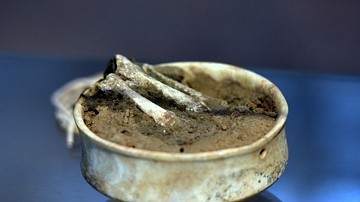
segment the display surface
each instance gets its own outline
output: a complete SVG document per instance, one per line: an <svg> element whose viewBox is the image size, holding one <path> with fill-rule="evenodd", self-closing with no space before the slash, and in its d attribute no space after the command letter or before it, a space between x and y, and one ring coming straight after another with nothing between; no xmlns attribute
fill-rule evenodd
<svg viewBox="0 0 360 202"><path fill-rule="evenodd" d="M2 53L0 57L0 65L3 71L1 75L1 115L0 158L1 162L0 171L1 182L0 189L0 198L5 201L112 201L95 190L82 177L79 164L81 152L76 138L74 148L69 150L66 146L65 133L57 126L54 116L54 108L51 104L50 99L51 93L67 82L78 77L88 76L104 70L108 59L98 60L82 58L67 58L33 55L8 54ZM360 151L359 147L360 137L360 107L360 76L331 75L273 70L257 68L248 68L266 77L281 89L288 102L290 111L287 123L287 136L289 148L289 161L284 174L276 183L264 192L249 201L358 201L360 197Z"/></svg>

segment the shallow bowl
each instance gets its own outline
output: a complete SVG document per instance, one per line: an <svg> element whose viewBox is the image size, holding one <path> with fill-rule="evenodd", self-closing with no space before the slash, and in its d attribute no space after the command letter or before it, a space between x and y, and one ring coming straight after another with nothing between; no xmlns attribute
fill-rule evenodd
<svg viewBox="0 0 360 202"><path fill-rule="evenodd" d="M250 144L241 147L224 149L216 151L193 153L171 153L145 150L123 146L104 139L95 134L85 125L83 117L83 107L86 97L82 95L76 103L74 113L75 120L82 138L82 149L81 170L84 177L90 185L103 194L115 200L126 201L203 201L211 202L220 201L236 201L248 198L264 190L274 183L283 174L288 158L288 148L286 138L285 125L288 113L288 105L280 90L267 79L246 69L226 64L206 62L178 62L156 65L156 68L173 67L181 68L188 77L194 76L193 72L201 72L217 82L236 82L246 89L259 92L272 98L275 104L277 116L274 126L260 139Z"/></svg>

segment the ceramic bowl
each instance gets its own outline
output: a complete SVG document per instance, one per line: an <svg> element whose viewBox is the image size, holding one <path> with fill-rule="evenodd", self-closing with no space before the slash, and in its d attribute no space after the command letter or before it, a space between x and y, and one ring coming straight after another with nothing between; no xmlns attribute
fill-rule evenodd
<svg viewBox="0 0 360 202"><path fill-rule="evenodd" d="M82 139L82 148L81 171L87 182L97 190L110 198L121 201L173 201L205 201L209 202L222 201L236 201L248 198L264 190L274 183L283 174L288 158L288 149L286 137L285 126L288 113L288 105L282 93L275 85L265 78L246 69L226 64L206 62L178 62L157 65L156 68L169 67L181 68L188 76L192 76L194 71L204 73L217 82L231 81L240 83L246 89L262 93L272 98L275 104L277 116L274 126L260 139L250 144L241 147L224 149L216 151L193 153L171 153L145 150L123 146L104 139L95 134L85 125L83 117L83 107L86 97L82 95L75 104L74 117Z"/></svg>

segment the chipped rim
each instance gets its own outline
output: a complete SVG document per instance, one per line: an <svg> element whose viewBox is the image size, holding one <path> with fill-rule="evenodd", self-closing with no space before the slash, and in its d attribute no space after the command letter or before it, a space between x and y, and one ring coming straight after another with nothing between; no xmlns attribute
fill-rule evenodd
<svg viewBox="0 0 360 202"><path fill-rule="evenodd" d="M124 146L107 140L100 137L91 131L85 124L83 117L83 112L82 108L83 104L87 98L82 93L80 96L75 105L74 112L74 117L76 124L81 132L80 133L88 137L95 144L103 148L120 154L139 158L156 160L167 161L200 161L220 159L242 155L260 150L280 133L280 132L285 126L288 114L288 105L282 93L272 82L260 75L249 70L239 67L221 63L209 62L175 62L171 63L166 63L155 65L158 66L187 66L192 65L209 67L212 65L219 66L233 69L236 68L236 71L241 71L241 74L251 78L254 78L259 81L270 87L268 89L269 92L264 92L265 94L270 96L275 102L278 115L274 125L262 138L250 144L244 146L205 152L187 153L174 153L158 151L154 151ZM93 87L91 85L88 89Z"/></svg>

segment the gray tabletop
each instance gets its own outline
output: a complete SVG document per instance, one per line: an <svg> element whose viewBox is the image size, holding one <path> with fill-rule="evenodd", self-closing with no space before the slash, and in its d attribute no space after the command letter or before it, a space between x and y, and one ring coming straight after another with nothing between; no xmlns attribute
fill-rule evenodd
<svg viewBox="0 0 360 202"><path fill-rule="evenodd" d="M0 80L1 97L0 138L0 201L112 201L95 190L83 179L80 171L79 162L81 153L79 147L69 150L66 147L64 132L57 126L54 116L54 109L50 102L51 93L67 82L75 78L91 75L104 70L107 63L107 58L97 60L85 58L66 58L36 55L7 54L3 52L0 56L0 66L3 71ZM257 68L249 68L268 78L278 86L285 96L289 104L290 112L287 124L287 135L290 154L288 164L284 174L272 187L249 201L360 201L360 76L331 75L273 70Z"/></svg>

